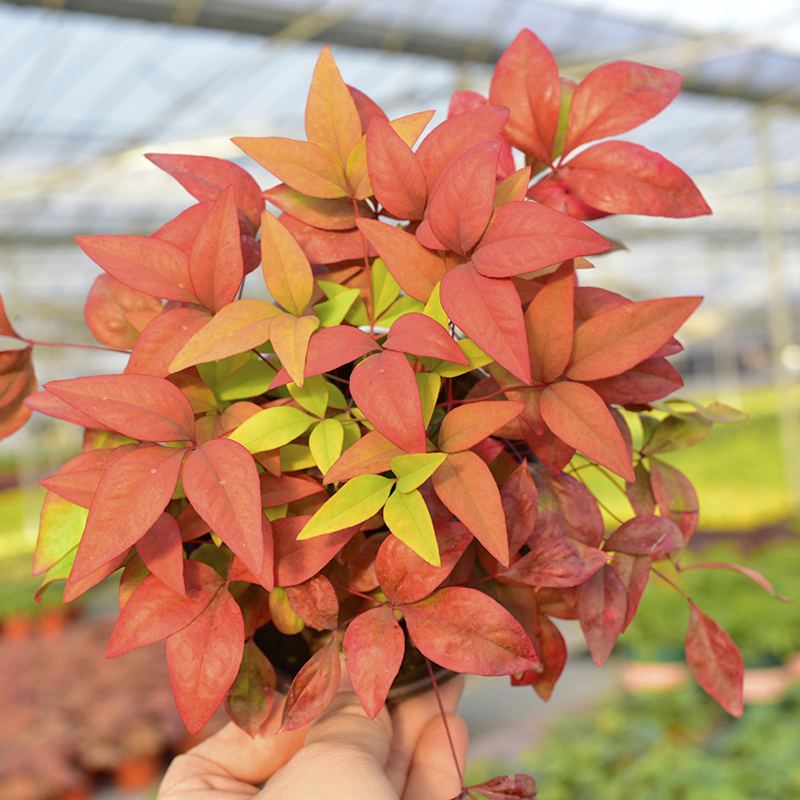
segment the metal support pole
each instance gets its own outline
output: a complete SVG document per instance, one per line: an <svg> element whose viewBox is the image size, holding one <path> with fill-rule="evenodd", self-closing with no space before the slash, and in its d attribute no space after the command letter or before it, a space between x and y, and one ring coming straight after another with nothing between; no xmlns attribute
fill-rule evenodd
<svg viewBox="0 0 800 800"><path fill-rule="evenodd" d="M767 270L769 297L769 325L771 348L780 423L781 440L790 507L794 517L800 517L800 411L794 396L794 380L781 358L783 351L795 341L791 300L784 267L779 199L777 195L773 153L770 131L773 108L767 104L756 108L754 129L758 159L761 216L761 232Z"/></svg>

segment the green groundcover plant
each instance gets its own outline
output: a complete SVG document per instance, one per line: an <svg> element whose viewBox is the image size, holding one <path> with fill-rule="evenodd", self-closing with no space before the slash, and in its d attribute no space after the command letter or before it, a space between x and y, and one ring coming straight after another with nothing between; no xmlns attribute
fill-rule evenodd
<svg viewBox="0 0 800 800"><path fill-rule="evenodd" d="M210 157L151 154L149 160L179 181L198 202L149 236L78 236L77 244L103 270L86 299L86 322L101 344L131 352L124 373L52 380L36 393L31 354L35 341L21 338L2 313L0 333L19 340L19 349L3 351L0 433L11 434L35 410L85 427L84 450L49 478L33 572L45 575L42 588L65 578L65 602L121 569L120 617L107 648L111 657L165 637L173 692L188 730L198 731L223 701L234 721L252 734L271 710L275 657L259 648L257 630L305 641L310 652L288 690L282 729L293 729L318 716L338 690L342 651L356 692L370 717L383 707L394 679L412 657L454 672L507 676L549 698L568 655L553 618L579 619L593 657L601 665L634 614L655 562L678 558L698 523L698 501L689 479L658 456L700 441L714 424L743 416L726 406L659 401L683 385L667 358L682 349L673 335L701 301L693 296L632 301L605 289L579 286L578 273L613 245L585 222L619 213L685 217L711 213L696 187L678 167L642 146L612 139L658 114L680 91L677 73L624 61L601 66L578 83L560 78L552 54L532 32L524 30L499 61L487 98L472 91L453 95L447 119L422 136L434 113L426 110L391 121L369 97L345 84L327 47L318 58L306 104L306 142L274 137L233 139L281 183L265 191L238 165ZM742 660L728 635L691 601L686 657L700 684L732 714L741 715ZM631 514L607 534L598 502L580 480L586 468L603 471L628 497ZM533 780L517 775L482 786L485 797L533 797ZM262 278L273 302L242 297L243 282ZM634 451L629 419L645 433Z"/></svg>

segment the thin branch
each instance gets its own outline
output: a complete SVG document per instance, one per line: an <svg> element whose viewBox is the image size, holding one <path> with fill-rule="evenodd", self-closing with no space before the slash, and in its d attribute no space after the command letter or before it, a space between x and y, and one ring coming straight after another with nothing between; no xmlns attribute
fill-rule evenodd
<svg viewBox="0 0 800 800"><path fill-rule="evenodd" d="M432 687L435 695L447 736L455 767L463 790L465 790L464 780L449 727L438 686L430 660L426 656L425 660L432 683Z"/></svg>

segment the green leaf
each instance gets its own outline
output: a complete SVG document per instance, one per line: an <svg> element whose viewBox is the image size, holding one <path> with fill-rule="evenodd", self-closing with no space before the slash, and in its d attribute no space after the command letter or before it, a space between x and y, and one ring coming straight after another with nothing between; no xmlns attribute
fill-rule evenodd
<svg viewBox="0 0 800 800"><path fill-rule="evenodd" d="M391 468L399 480L397 486L399 492L407 493L414 491L431 476L447 457L447 453L414 453L395 457L391 461Z"/></svg>
<svg viewBox="0 0 800 800"><path fill-rule="evenodd" d="M441 386L441 379L440 375L434 372L418 373L416 377L421 399L424 426L427 428L432 418L440 392Z"/></svg>
<svg viewBox="0 0 800 800"><path fill-rule="evenodd" d="M216 384L215 391L216 396L222 400L231 401L245 398L249 399L265 393L276 374L277 370L266 363L251 351L244 355L251 356L246 363L231 372Z"/></svg>
<svg viewBox="0 0 800 800"><path fill-rule="evenodd" d="M392 533L427 562L438 567L441 563L436 537L430 514L424 499L419 491L414 490L410 492L395 491L387 501L384 510L384 520Z"/></svg>
<svg viewBox="0 0 800 800"><path fill-rule="evenodd" d="M382 259L378 258L373 263L370 274L372 287L374 317L380 317L398 297L400 293L400 289L399 285L388 271Z"/></svg>
<svg viewBox="0 0 800 800"><path fill-rule="evenodd" d="M40 574L55 565L79 544L88 516L88 509L72 503L49 491L45 497L41 513L39 535L33 559L33 574Z"/></svg>
<svg viewBox="0 0 800 800"><path fill-rule="evenodd" d="M713 423L699 414L690 414L679 416L668 416L655 427L643 447L641 452L646 455L655 455L661 453L675 451L689 447L705 439L711 431Z"/></svg>
<svg viewBox="0 0 800 800"><path fill-rule="evenodd" d="M360 426L348 416L343 415L337 418L342 422L344 431L343 448L343 452L361 439L361 433Z"/></svg>
<svg viewBox="0 0 800 800"><path fill-rule="evenodd" d="M34 598L37 605L41 604L44 594L49 586L56 581L61 580L65 580L69 577L77 552L77 547L68 552L61 560L50 568L44 576L42 583L36 592Z"/></svg>
<svg viewBox="0 0 800 800"><path fill-rule="evenodd" d="M296 444L289 444L281 447L280 452L280 458L281 470L284 472L291 472L301 470L316 466L316 462L308 446Z"/></svg>
<svg viewBox="0 0 800 800"><path fill-rule="evenodd" d="M319 423L312 431L309 437L309 448L321 472L325 474L334 462L338 459L342 452L344 439L344 426L336 419L326 419Z"/></svg>
<svg viewBox="0 0 800 800"><path fill-rule="evenodd" d="M315 420L308 415L297 409L286 407L274 407L265 409L252 416L233 431L229 438L243 445L252 453L257 453L282 447L302 435Z"/></svg>
<svg viewBox="0 0 800 800"><path fill-rule="evenodd" d="M345 321L356 327L362 327L369 324L369 318L366 305L362 299L358 298L353 304L345 317Z"/></svg>
<svg viewBox="0 0 800 800"><path fill-rule="evenodd" d="M298 541L342 530L361 523L373 516L383 507L390 493L395 480L378 475L363 475L353 478L342 486L317 512L298 535Z"/></svg>
<svg viewBox="0 0 800 800"><path fill-rule="evenodd" d="M321 419L325 416L328 406L329 393L327 381L321 375L305 379L302 389L295 383L288 384L287 389L294 400L310 413Z"/></svg>
<svg viewBox="0 0 800 800"><path fill-rule="evenodd" d="M348 401L338 387L334 384L326 381L329 396L328 401L328 407L331 408L344 411L348 408Z"/></svg>
<svg viewBox="0 0 800 800"><path fill-rule="evenodd" d="M422 303L407 295L398 298L378 320L376 320L376 325L382 327L390 327L392 323L402 316L410 312L422 312L424 307Z"/></svg>
<svg viewBox="0 0 800 800"><path fill-rule="evenodd" d="M440 283L437 283L434 288L422 312L426 315L439 322L444 327L449 329L449 319L441 304L440 293Z"/></svg>

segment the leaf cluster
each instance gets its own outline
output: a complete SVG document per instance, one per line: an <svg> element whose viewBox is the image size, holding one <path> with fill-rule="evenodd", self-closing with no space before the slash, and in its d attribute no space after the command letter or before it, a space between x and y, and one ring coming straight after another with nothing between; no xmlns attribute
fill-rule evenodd
<svg viewBox="0 0 800 800"><path fill-rule="evenodd" d="M653 563L680 554L697 526L698 504L689 479L658 456L701 440L711 425L737 416L725 407L654 405L683 384L667 358L681 349L674 335L701 300L695 296L632 301L610 291L579 286L578 273L613 245L584 222L617 212L686 217L710 212L690 178L660 156L629 142L609 140L658 114L680 90L676 73L623 61L598 68L577 85L559 78L552 55L532 32L522 31L498 64L488 98L470 92L454 94L447 119L424 136L432 111L390 120L373 101L345 84L327 47L316 64L306 107L306 141L272 137L233 140L282 183L264 192L247 172L233 163L200 156L151 155L149 160L178 180L197 202L149 236L81 236L75 241L102 270L86 301L87 324L101 343L131 352L124 373L55 380L34 394L31 349L0 312L0 333L19 339L22 349L3 352L1 433L11 433L33 409L86 428L84 451L42 482L47 491L33 568L46 586L64 579L67 602L121 568L120 617L108 647L111 657L163 638L178 708L190 731L199 730L223 700L235 721L253 734L270 710L276 670L253 637L269 623L284 636L307 635L315 648L290 687L282 727L296 729L322 712L338 688L343 652L356 692L371 717L380 712L411 642L426 659L454 672L507 676L549 698L568 655L553 618L579 619L595 661L601 664L635 613ZM727 635L693 604L687 654L700 683L732 713L741 713L741 658ZM575 454L621 483L631 514L609 533L572 460ZM244 281L261 278L274 302L241 298ZM647 439L636 447L620 407L640 414ZM511 780L495 791L529 790Z"/></svg>

